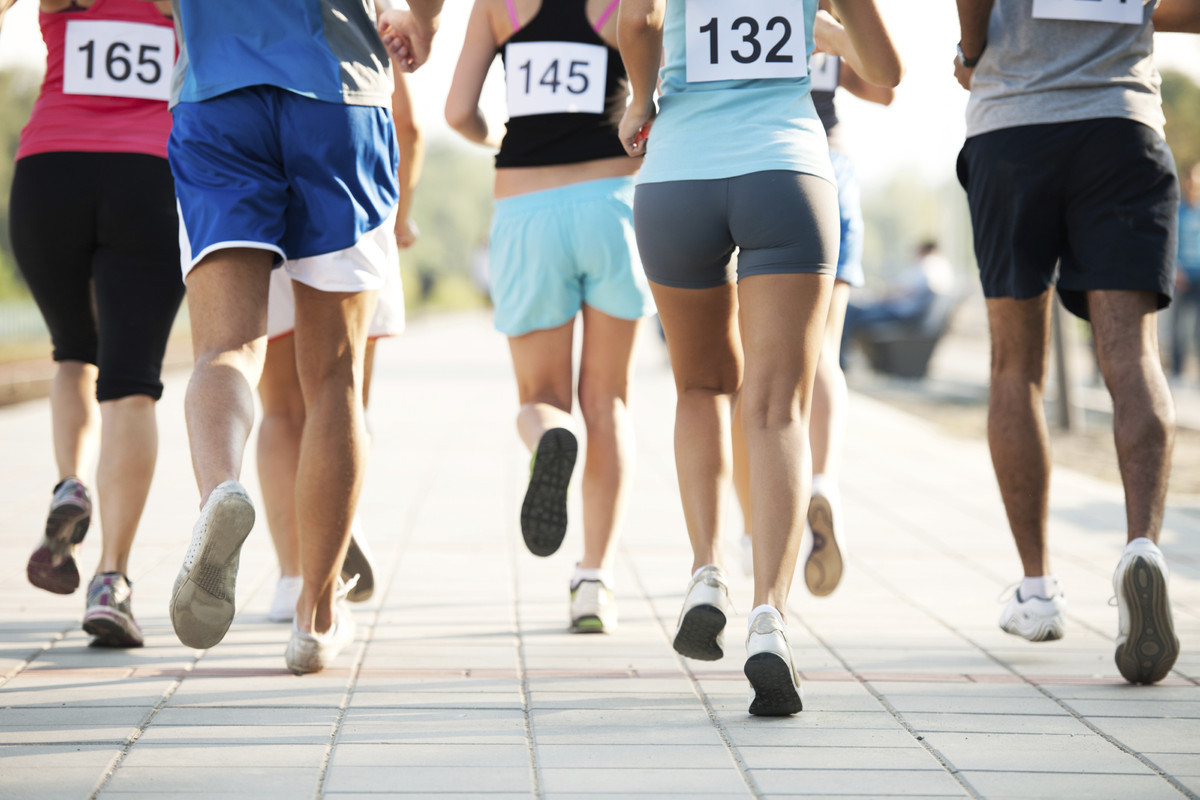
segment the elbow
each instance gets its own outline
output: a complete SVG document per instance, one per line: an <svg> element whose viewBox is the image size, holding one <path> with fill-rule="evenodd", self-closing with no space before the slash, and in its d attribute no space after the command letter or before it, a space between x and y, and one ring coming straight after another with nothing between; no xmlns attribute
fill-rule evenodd
<svg viewBox="0 0 1200 800"><path fill-rule="evenodd" d="M445 109L445 120L449 127L459 133L464 134L475 114L473 109L468 109L452 102L448 102Z"/></svg>

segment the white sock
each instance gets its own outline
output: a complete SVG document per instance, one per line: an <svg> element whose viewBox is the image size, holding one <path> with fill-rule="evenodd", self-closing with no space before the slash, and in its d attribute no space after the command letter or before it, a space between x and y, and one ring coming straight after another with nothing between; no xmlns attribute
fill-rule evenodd
<svg viewBox="0 0 1200 800"><path fill-rule="evenodd" d="M706 565L699 568L694 571L693 575L693 579L699 576L701 572L709 567L715 567L718 565L712 564ZM719 567L716 568L720 569Z"/></svg>
<svg viewBox="0 0 1200 800"><path fill-rule="evenodd" d="M1148 544L1156 548L1157 550L1157 545L1152 540L1147 537L1139 537L1129 542L1128 542L1125 549L1135 546L1142 547Z"/></svg>
<svg viewBox="0 0 1200 800"><path fill-rule="evenodd" d="M1062 593L1057 576L1052 575L1037 577L1024 577L1018 592L1023 600L1035 597L1050 599Z"/></svg>
<svg viewBox="0 0 1200 800"><path fill-rule="evenodd" d="M588 580L599 580L610 590L614 588L613 573L611 569L593 568L583 568L576 566L572 581L572 586L578 585L581 581Z"/></svg>
<svg viewBox="0 0 1200 800"><path fill-rule="evenodd" d="M782 619L782 615L777 609L770 605L765 604L754 607L749 615L748 624L748 628L752 628L756 617L764 613L772 612Z"/></svg>

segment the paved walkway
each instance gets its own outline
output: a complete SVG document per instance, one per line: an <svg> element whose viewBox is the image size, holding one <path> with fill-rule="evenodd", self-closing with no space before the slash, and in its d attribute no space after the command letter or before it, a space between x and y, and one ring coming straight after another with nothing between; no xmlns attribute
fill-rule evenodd
<svg viewBox="0 0 1200 800"><path fill-rule="evenodd" d="M276 570L262 521L243 552L238 616L224 643L204 653L180 646L166 618L167 596L187 544L197 503L183 428L181 397L186 374L174 374L160 409L162 455L131 571L147 647L127 652L90 650L78 623L83 597L42 594L24 582L23 566L41 525L53 476L45 402L0 408L0 562L8 565L0 591L0 798L297 797L814 797L1197 798L1200 785L1200 499L1174 501L1162 540L1172 567L1172 597L1184 651L1172 675L1156 687L1131 687L1119 679L1112 658L1116 611L1107 604L1124 522L1119 488L1067 471L1056 472L1052 518L1055 563L1071 602L1066 640L1034 646L997 630L998 596L1019 573L983 443L949 438L935 428L861 396L853 396L845 495L853 549L845 582L830 599L811 598L799 582L790 609L793 644L804 678L805 711L787 720L748 717L741 638L751 593L733 549L730 560L735 604L724 661L683 661L668 644L690 567L670 450L674 394L662 352L648 339L636 377L638 475L616 568L622 627L614 635L585 637L565 633L567 583L581 540L574 526L559 554L538 560L522 548L516 520L528 462L514 431L515 398L504 341L481 316L419 320L402 339L381 344L371 414L375 446L361 510L381 579L375 598L356 609L360 638L327 673L295 678L282 665L288 627L265 621ZM99 549L95 531L83 547L83 566L90 569Z"/></svg>

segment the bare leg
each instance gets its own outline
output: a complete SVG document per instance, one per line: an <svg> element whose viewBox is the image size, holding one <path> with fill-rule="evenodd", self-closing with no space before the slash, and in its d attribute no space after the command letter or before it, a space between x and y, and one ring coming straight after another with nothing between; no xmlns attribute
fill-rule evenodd
<svg viewBox="0 0 1200 800"><path fill-rule="evenodd" d="M53 443L59 480L73 476L81 478L93 465L100 434L100 415L95 396L98 371L96 366L78 361L64 361L59 363L51 387L51 404Z"/></svg>
<svg viewBox="0 0 1200 800"><path fill-rule="evenodd" d="M216 485L239 477L244 451L254 420L253 388L258 384L264 357L269 271L274 254L260 249L228 249L213 253L187 275L187 298L192 327L193 346L196 362L184 401L193 463L203 504Z"/></svg>
<svg viewBox="0 0 1200 800"><path fill-rule="evenodd" d="M133 395L99 404L102 421L102 439L97 472L97 486L103 545L97 572L118 571L128 575L128 559L150 488L157 458L158 442L154 399L145 395Z"/></svg>
<svg viewBox="0 0 1200 800"><path fill-rule="evenodd" d="M625 491L631 482L634 452L628 406L633 354L640 321L618 319L584 305L583 314L584 332L578 392L581 410L587 431L587 447L582 486L584 534L584 555L578 566L585 569L609 567L609 557L623 509Z"/></svg>
<svg viewBox="0 0 1200 800"><path fill-rule="evenodd" d="M362 403L367 331L377 298L377 292L323 292L293 281L296 310L296 362L307 413L296 480L296 508L304 585L297 607L296 625L301 632L322 634L331 629L334 619L334 591L349 541L351 523L357 505L366 459L367 440Z"/></svg>
<svg viewBox="0 0 1200 800"><path fill-rule="evenodd" d="M840 475L842 449L845 424L845 411L848 394L845 376L839 365L842 330L850 292L849 284L835 280L813 391L812 412L810 427L813 473L827 475L836 483Z"/></svg>
<svg viewBox="0 0 1200 800"><path fill-rule="evenodd" d="M508 339L517 383L520 406L517 419L518 433L528 449L534 451L543 434L553 428L563 428L573 431L575 426L571 413L573 397L572 346L574 324L573 320L556 328L535 331Z"/></svg>
<svg viewBox="0 0 1200 800"><path fill-rule="evenodd" d="M1050 464L1049 441L1043 405L1052 294L1048 291L1035 299L988 298L987 304L991 341L991 378L988 423L988 439L994 468L1009 522L1026 578L1051 575L1046 542Z"/></svg>
<svg viewBox="0 0 1200 800"><path fill-rule="evenodd" d="M268 342L262 376L258 388L263 410L258 439L257 462L265 513L282 576L299 576L301 571L299 544L296 526L296 475L305 420L305 407L297 373L294 336L289 335Z"/></svg>
<svg viewBox="0 0 1200 800"><path fill-rule="evenodd" d="M1161 528L1174 441L1175 411L1158 355L1156 299L1152 293L1127 291L1095 291L1088 293L1089 312L1092 319L1100 366L1113 399L1114 413L1113 427L1119 465L1125 493L1128 541L1144 536L1157 543Z"/></svg>
<svg viewBox="0 0 1200 800"><path fill-rule="evenodd" d="M710 289L681 289L650 283L665 333L677 390L677 400L674 445L683 512L693 552L693 571L710 564L720 564L720 548L731 476L731 415L742 374L742 348L737 326L737 294L732 284Z"/></svg>
<svg viewBox="0 0 1200 800"><path fill-rule="evenodd" d="M754 275L741 281L738 288L741 330L746 356L745 376L740 402L749 465L750 501L755 522L754 545L755 606L767 604L784 613L799 549L809 497L811 474L808 429L814 381L834 279L827 275Z"/></svg>

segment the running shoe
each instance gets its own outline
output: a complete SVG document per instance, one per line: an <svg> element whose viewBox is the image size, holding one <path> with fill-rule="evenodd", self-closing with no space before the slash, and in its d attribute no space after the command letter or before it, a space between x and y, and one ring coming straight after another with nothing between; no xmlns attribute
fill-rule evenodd
<svg viewBox="0 0 1200 800"><path fill-rule="evenodd" d="M198 649L206 649L219 643L227 631L234 617L236 581L241 547L254 524L255 514L253 504L241 484L236 481L227 481L217 486L209 496L194 527L192 540L173 589L169 609L174 630L183 644Z"/></svg>
<svg viewBox="0 0 1200 800"><path fill-rule="evenodd" d="M87 592L87 606L82 624L83 630L93 636L90 646L124 648L141 647L144 643L142 631L131 612L131 584L122 572L106 572L94 575Z"/></svg>
<svg viewBox="0 0 1200 800"><path fill-rule="evenodd" d="M538 556L549 556L559 549L567 529L567 493L578 451L577 439L572 432L563 428L553 428L543 433L534 453L529 484L522 506L520 519L523 538L530 552Z"/></svg>
<svg viewBox="0 0 1200 800"><path fill-rule="evenodd" d="M373 559L367 544L358 515L356 514L352 521L350 542L341 572L341 578L349 586L356 575L358 579L354 584L347 598L350 603L364 602L372 596L374 589Z"/></svg>
<svg viewBox="0 0 1200 800"><path fill-rule="evenodd" d="M294 576L287 576L281 575L277 582L273 599L268 614L268 619L273 622L290 622L294 620L296 607L303 585L303 577L298 575Z"/></svg>
<svg viewBox="0 0 1200 800"><path fill-rule="evenodd" d="M723 633L731 608L726 575L717 565L709 565L702 568L692 579L688 586L673 642L674 649L685 657L706 661L714 661L723 658Z"/></svg>
<svg viewBox="0 0 1200 800"><path fill-rule="evenodd" d="M1119 613L1119 629L1116 641L1115 660L1121 675L1132 684L1149 684L1159 681L1169 673L1179 655L1180 643L1174 631L1172 614L1167 591L1168 569L1160 548L1147 538L1138 538L1126 546L1114 574L1113 582Z"/></svg>
<svg viewBox="0 0 1200 800"><path fill-rule="evenodd" d="M299 630L297 621L293 621L292 634L285 652L285 661L289 670L298 675L318 672L326 668L354 638L356 625L346 600L347 595L353 588L353 581L346 583L339 579L334 598L334 618L332 627L324 634L306 633Z"/></svg>
<svg viewBox="0 0 1200 800"><path fill-rule="evenodd" d="M90 524L91 504L87 488L75 477L67 477L55 486L42 542L31 555L27 565L27 577L32 585L50 592L60 594L71 594L79 587L80 577L74 556L77 547L83 540Z"/></svg>
<svg viewBox="0 0 1200 800"><path fill-rule="evenodd" d="M757 614L752 622L746 639L747 657L744 672L751 684L749 713L758 716L786 716L802 711L802 696L799 678L788 642L785 624L778 613L773 609Z"/></svg>
<svg viewBox="0 0 1200 800"><path fill-rule="evenodd" d="M1006 632L1033 642L1049 641L1061 639L1065 632L1065 617L1066 601L1064 595L1058 594L1049 599L1036 596L1022 598L1019 587L1014 592L1003 610L999 620L999 627Z"/></svg>
<svg viewBox="0 0 1200 800"><path fill-rule="evenodd" d="M821 476L815 476L812 482L812 492L807 517L808 525L811 531L811 546L805 563L804 574L806 584L812 594L818 596L826 596L832 593L840 583L845 567L845 536L841 516L840 494L837 485Z"/></svg>
<svg viewBox="0 0 1200 800"><path fill-rule="evenodd" d="M614 630L618 623L617 609L612 592L601 579L582 579L572 584L570 590L570 632L575 633L606 633Z"/></svg>

